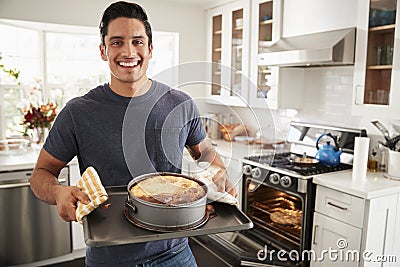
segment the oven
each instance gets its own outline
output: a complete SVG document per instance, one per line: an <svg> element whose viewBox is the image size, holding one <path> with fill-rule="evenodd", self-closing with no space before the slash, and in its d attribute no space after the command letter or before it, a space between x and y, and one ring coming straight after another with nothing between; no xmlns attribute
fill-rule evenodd
<svg viewBox="0 0 400 267"><path fill-rule="evenodd" d="M243 174L242 209L255 225L251 230L232 233L225 233L199 237L204 243L216 243L220 246L212 250L229 258L229 266L307 266L305 262L295 255L300 255L303 250L310 248L311 237L310 233L312 229L312 218L314 207L315 187L310 179L301 179L283 172L274 171L251 164L247 161L243 166Z"/></svg>
<svg viewBox="0 0 400 267"><path fill-rule="evenodd" d="M313 219L315 196L315 185L311 182L314 176L337 171L346 171L351 169L351 154L355 136L366 136L365 130L338 128L298 123L292 123L289 131L290 151L245 157L243 161L242 183L243 187L241 208L252 221L254 225L252 229L239 232L222 233L196 237L197 241L201 243L229 266L309 266L308 252L311 248L311 243ZM294 165L292 159L305 154L310 157L316 153L315 143L319 136L328 132L332 133L338 140L338 144L346 144L339 147L344 150L343 161L337 166L328 166L320 164L316 164L309 166L302 166Z"/></svg>

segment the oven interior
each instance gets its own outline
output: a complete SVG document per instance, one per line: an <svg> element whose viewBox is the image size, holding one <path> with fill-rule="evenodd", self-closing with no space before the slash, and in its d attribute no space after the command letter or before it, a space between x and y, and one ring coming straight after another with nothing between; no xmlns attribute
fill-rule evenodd
<svg viewBox="0 0 400 267"><path fill-rule="evenodd" d="M254 227L252 231L247 231L247 234L252 235L266 244L273 240L274 245L281 249L288 251L293 250L302 251L302 229L304 222L304 202L302 197L269 186L264 184L258 185L257 189L253 191L254 184L249 180L247 180L246 200L244 204L244 211L254 223Z"/></svg>

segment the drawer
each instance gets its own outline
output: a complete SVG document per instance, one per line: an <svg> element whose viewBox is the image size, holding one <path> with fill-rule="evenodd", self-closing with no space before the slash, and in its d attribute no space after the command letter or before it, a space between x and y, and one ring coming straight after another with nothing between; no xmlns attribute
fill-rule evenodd
<svg viewBox="0 0 400 267"><path fill-rule="evenodd" d="M363 224L365 204L365 200L361 198L357 197L335 190L331 189L321 186L317 186L316 197L315 210L320 213L357 227L362 228Z"/></svg>

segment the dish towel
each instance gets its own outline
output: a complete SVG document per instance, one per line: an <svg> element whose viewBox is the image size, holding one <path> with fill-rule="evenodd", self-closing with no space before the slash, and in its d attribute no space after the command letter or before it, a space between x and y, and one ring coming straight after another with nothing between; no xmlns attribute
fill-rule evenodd
<svg viewBox="0 0 400 267"><path fill-rule="evenodd" d="M198 162L198 170L193 174L193 178L197 179L206 184L208 191L207 197L209 200L227 203L229 204L238 206L239 205L238 201L235 197L230 194L226 192L218 192L217 185L213 182L213 178L218 172L222 170L220 167L213 166L207 162Z"/></svg>
<svg viewBox="0 0 400 267"><path fill-rule="evenodd" d="M107 193L101 182L100 178L96 171L93 167L88 167L83 174L81 178L76 185L78 187L87 194L90 200L90 204L84 204L78 200L77 206L76 213L76 218L78 222L82 224L82 218L90 213L102 204L109 198Z"/></svg>

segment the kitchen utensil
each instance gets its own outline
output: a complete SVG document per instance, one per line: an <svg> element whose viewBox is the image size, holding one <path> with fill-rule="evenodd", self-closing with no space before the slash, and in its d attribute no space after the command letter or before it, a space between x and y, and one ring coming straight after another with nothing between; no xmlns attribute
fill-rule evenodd
<svg viewBox="0 0 400 267"><path fill-rule="evenodd" d="M340 163L340 156L342 152L342 151L338 149L337 139L330 133L326 134L323 134L319 136L316 142L316 147L318 150L316 154L315 158L319 160L322 164L330 166L338 166ZM326 144L321 147L319 147L319 142L323 136L327 136L331 138L334 142L335 146L330 145L330 141L327 141Z"/></svg>
<svg viewBox="0 0 400 267"><path fill-rule="evenodd" d="M165 239L178 238L192 236L207 235L224 232L231 232L245 230L252 228L254 223L240 210L234 205L217 202L213 202L212 205L214 207L216 216L211 219L201 226L193 230L188 230L165 232L161 232L149 231L133 224L122 216L122 212L125 208L125 202L127 198L126 186L105 187L110 197L109 201L112 205L107 209L98 209L83 218L83 223L84 239L86 244L91 246L98 247L128 244L153 241ZM160 214L153 214L160 216Z"/></svg>
<svg viewBox="0 0 400 267"><path fill-rule="evenodd" d="M319 160L318 160L314 158L307 157L305 151L302 157L298 157L292 158L290 159L291 163L297 166L305 167L310 166L311 166L315 165L319 163Z"/></svg>
<svg viewBox="0 0 400 267"><path fill-rule="evenodd" d="M398 135L394 137L389 139L388 141L387 139L386 146L391 150L396 150L396 146L400 140L400 135Z"/></svg>
<svg viewBox="0 0 400 267"><path fill-rule="evenodd" d="M389 132L381 122L377 121L372 121L371 123L383 134L386 140L389 140L390 139L390 135Z"/></svg>
<svg viewBox="0 0 400 267"><path fill-rule="evenodd" d="M152 173L146 174L133 178L129 183L127 187L128 193L128 198L126 205L129 217L128 220L135 220L138 226L144 226L153 230L158 229L161 231L171 231L196 227L202 225L206 220L206 213L207 187L203 182L195 180L194 178L181 174L165 172L158 173ZM147 179L156 176L175 176L184 178L195 181L204 189L205 193L202 197L194 201L180 204L159 204L141 199L133 195L130 190L136 184Z"/></svg>

